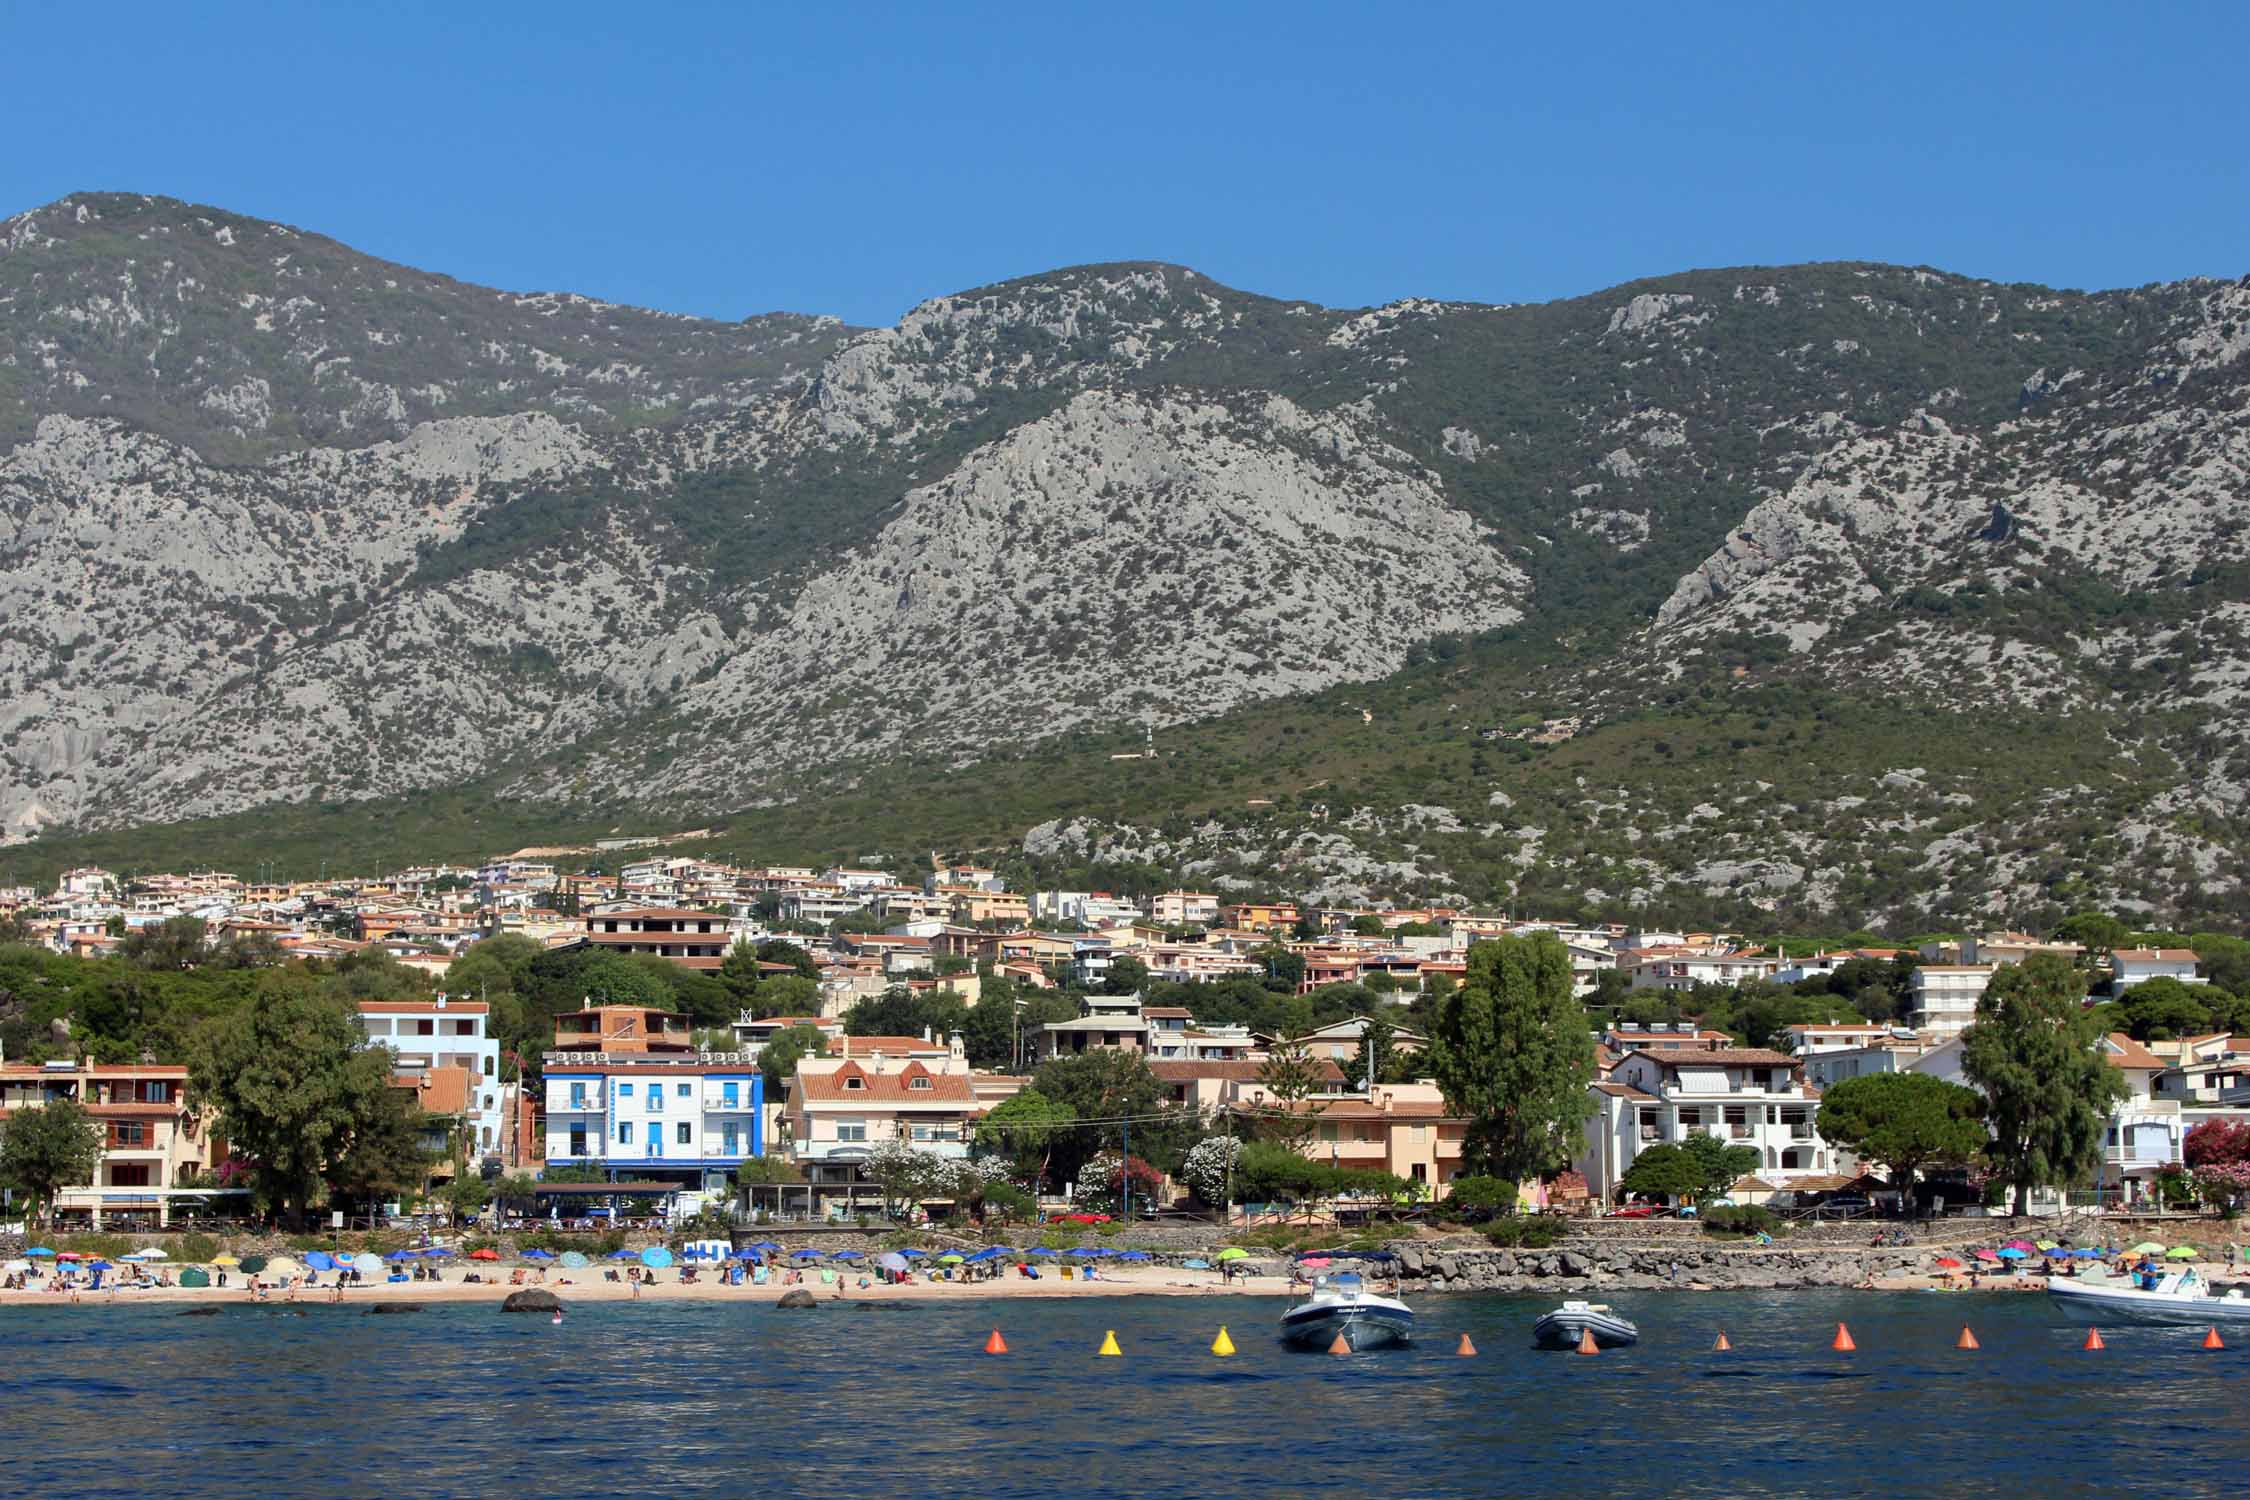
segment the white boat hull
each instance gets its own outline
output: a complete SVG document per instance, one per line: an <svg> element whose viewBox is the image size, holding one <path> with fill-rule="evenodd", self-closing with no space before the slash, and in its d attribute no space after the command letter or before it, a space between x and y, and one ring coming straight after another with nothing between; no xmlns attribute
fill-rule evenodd
<svg viewBox="0 0 2250 1500"><path fill-rule="evenodd" d="M2119 1283L2088 1283L2057 1279L2049 1281L2048 1295L2058 1310L2076 1322L2104 1325L2138 1324L2204 1327L2222 1323L2250 1325L2250 1297L2212 1297L2201 1292L2145 1291Z"/></svg>
<svg viewBox="0 0 2250 1500"><path fill-rule="evenodd" d="M1543 1316L1534 1327L1535 1346L1545 1349L1574 1349L1579 1346L1584 1332L1592 1332L1597 1348L1627 1347L1638 1342L1637 1325L1610 1312L1565 1307Z"/></svg>
<svg viewBox="0 0 2250 1500"><path fill-rule="evenodd" d="M1354 1301L1310 1302L1291 1309L1282 1319L1280 1334L1283 1342L1295 1348L1319 1351L1329 1351L1340 1336L1351 1350L1399 1346L1411 1342L1415 1314L1403 1305L1389 1299L1370 1298Z"/></svg>

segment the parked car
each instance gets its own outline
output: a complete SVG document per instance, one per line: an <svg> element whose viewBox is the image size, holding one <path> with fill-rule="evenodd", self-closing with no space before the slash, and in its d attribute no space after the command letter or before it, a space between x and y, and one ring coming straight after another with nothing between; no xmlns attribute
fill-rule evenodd
<svg viewBox="0 0 2250 1500"><path fill-rule="evenodd" d="M1612 1211L1608 1217L1631 1219L1645 1219L1663 1216L1668 1212L1662 1206L1648 1203L1627 1204Z"/></svg>

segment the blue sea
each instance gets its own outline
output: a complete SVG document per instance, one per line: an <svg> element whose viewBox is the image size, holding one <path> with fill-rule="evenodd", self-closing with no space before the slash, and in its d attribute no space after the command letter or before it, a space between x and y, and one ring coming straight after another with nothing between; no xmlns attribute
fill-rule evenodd
<svg viewBox="0 0 2250 1500"><path fill-rule="evenodd" d="M2195 1330L2108 1330L2108 1349L2089 1353L2039 1297L2022 1294L1661 1294L1615 1297L1644 1333L1639 1347L1586 1357L1532 1351L1530 1323L1553 1299L1424 1297L1417 1347L1338 1358L1285 1351L1272 1338L1278 1300L1149 1298L836 1305L785 1313L763 1303L604 1304L571 1311L563 1324L459 1305L379 1318L353 1306L229 1307L215 1317L180 1317L177 1305L0 1309L0 1467L12 1494L43 1497L438 1496L580 1497L773 1496L1577 1496L2198 1496L2240 1491L2250 1470L2250 1347L2209 1352ZM1240 1349L1230 1360L1208 1352L1222 1322ZM1857 1353L1829 1349L1837 1321L1851 1325ZM1095 1355L1112 1327L1124 1356ZM1952 1347L1966 1321L1983 1348ZM1011 1352L980 1352L996 1326ZM1479 1353L1454 1355L1465 1331Z"/></svg>

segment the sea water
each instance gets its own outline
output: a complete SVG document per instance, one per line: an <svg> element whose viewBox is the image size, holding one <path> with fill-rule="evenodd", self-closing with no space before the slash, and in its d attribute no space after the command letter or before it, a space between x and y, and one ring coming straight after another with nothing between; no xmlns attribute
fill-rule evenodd
<svg viewBox="0 0 2250 1500"><path fill-rule="evenodd" d="M2199 1330L2113 1329L2098 1353L2032 1294L1617 1294L1642 1344L1589 1357L1532 1350L1530 1328L1554 1299L1422 1296L1416 1346L1340 1358L1285 1350L1273 1338L1276 1299L1124 1297L842 1303L784 1312L765 1302L595 1304L551 1319L450 1304L403 1316L368 1316L363 1305L227 1306L216 1316L182 1316L177 1304L0 1309L0 1468L15 1495L208 1497L330 1495L576 1497L717 1495L1528 1496L2203 1496L2239 1490L2250 1466L2250 1348L2205 1351ZM1223 1323L1240 1352L1217 1359L1208 1348ZM1837 1321L1849 1323L1857 1352L1830 1349ZM980 1352L997 1326L1010 1352ZM1113 1328L1123 1356L1095 1355ZM1965 1322L1983 1347L1953 1347Z"/></svg>

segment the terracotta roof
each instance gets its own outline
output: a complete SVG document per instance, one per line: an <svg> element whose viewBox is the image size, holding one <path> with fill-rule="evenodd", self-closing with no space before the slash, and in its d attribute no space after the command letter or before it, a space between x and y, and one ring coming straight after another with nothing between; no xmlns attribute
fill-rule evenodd
<svg viewBox="0 0 2250 1500"><path fill-rule="evenodd" d="M1780 1067L1793 1068L1798 1065L1798 1059L1777 1051L1762 1049L1709 1048L1705 1049L1651 1049L1635 1048L1635 1055L1646 1056L1669 1068L1724 1066L1749 1067Z"/></svg>
<svg viewBox="0 0 2250 1500"><path fill-rule="evenodd" d="M889 1056L912 1051L947 1051L948 1044L917 1037L895 1036L837 1036L829 1039L827 1054L836 1057L869 1057L879 1051Z"/></svg>
<svg viewBox="0 0 2250 1500"><path fill-rule="evenodd" d="M469 1109L471 1092L470 1075L468 1069L453 1067L436 1067L428 1070L418 1078L404 1075L394 1076L394 1085L413 1089L418 1103L425 1112L436 1114L461 1114Z"/></svg>
<svg viewBox="0 0 2250 1500"><path fill-rule="evenodd" d="M2195 962L2199 957L2194 950L2188 949L2167 948L2163 949L2115 949L2112 956L2117 959L2144 962Z"/></svg>
<svg viewBox="0 0 2250 1500"><path fill-rule="evenodd" d="M830 1102L879 1101L890 1104L943 1103L968 1104L976 1102L969 1078L959 1074L938 1074L913 1066L899 1073L870 1074L852 1065L829 1072L798 1072L794 1080L798 1100ZM915 1079L927 1082L927 1088L910 1087ZM847 1080L857 1079L859 1087L847 1087Z"/></svg>
<svg viewBox="0 0 2250 1500"><path fill-rule="evenodd" d="M2122 1032L2112 1032L2107 1039L2118 1055L2112 1060L2119 1067L2161 1069L2165 1066L2164 1062L2151 1052L2141 1043Z"/></svg>
<svg viewBox="0 0 2250 1500"><path fill-rule="evenodd" d="M1263 1061L1243 1059L1166 1059L1149 1061L1148 1066L1152 1076L1163 1082L1186 1082L1206 1079L1256 1081L1266 1065ZM1341 1069L1333 1060L1311 1059L1317 1071L1317 1076L1324 1082L1340 1081L1343 1077Z"/></svg>
<svg viewBox="0 0 2250 1500"><path fill-rule="evenodd" d="M1634 1100L1654 1102L1655 1096L1626 1084L1610 1080L1598 1080L1591 1085L1596 1090L1616 1097Z"/></svg>

